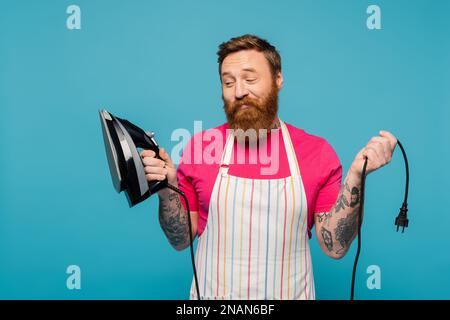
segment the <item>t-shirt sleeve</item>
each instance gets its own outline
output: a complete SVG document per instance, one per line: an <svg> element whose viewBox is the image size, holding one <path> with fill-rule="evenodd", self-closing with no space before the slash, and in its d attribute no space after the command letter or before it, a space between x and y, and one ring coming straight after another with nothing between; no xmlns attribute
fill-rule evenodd
<svg viewBox="0 0 450 320"><path fill-rule="evenodd" d="M330 144L326 140L322 147L320 159L320 186L319 188L315 206L314 213L327 212L331 210L337 199L341 185L342 173L342 166L336 153Z"/></svg>
<svg viewBox="0 0 450 320"><path fill-rule="evenodd" d="M199 208L198 199L193 183L193 178L195 170L195 165L191 159L192 151L192 141L189 141L184 150L181 157L177 170L178 188L184 192L186 196L189 203L189 208L191 212L198 212ZM183 197L180 196L181 202L186 210L186 205ZM190 154L187 153L191 152Z"/></svg>

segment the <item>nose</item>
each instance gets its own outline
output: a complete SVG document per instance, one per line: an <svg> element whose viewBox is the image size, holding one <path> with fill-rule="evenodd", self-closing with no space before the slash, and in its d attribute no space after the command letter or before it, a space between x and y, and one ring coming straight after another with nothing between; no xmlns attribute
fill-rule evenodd
<svg viewBox="0 0 450 320"><path fill-rule="evenodd" d="M241 99L245 97L249 94L249 92L247 88L243 82L239 81L236 82L235 91L235 98L237 99Z"/></svg>

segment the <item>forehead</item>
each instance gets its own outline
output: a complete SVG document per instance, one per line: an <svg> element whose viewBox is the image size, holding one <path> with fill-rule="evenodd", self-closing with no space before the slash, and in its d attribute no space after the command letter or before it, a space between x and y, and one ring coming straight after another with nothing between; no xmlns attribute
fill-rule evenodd
<svg viewBox="0 0 450 320"><path fill-rule="evenodd" d="M235 73L249 69L253 69L257 72L270 72L270 67L268 62L264 54L255 50L244 50L236 52L230 54L223 60L221 70L221 74L228 73Z"/></svg>

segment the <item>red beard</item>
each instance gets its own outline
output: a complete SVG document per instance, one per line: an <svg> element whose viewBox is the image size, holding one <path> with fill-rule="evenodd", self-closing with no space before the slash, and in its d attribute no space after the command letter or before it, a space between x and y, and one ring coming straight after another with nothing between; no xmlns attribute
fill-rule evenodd
<svg viewBox="0 0 450 320"><path fill-rule="evenodd" d="M226 102L223 98L224 102L224 108L230 129L241 129L244 131L251 129L255 130L257 135L259 135L262 128L269 132L273 124L278 111L278 89L274 80L272 86L272 87L267 96L260 101L250 98L247 96L240 100L238 100L233 103ZM250 106L241 110L239 109L244 105Z"/></svg>

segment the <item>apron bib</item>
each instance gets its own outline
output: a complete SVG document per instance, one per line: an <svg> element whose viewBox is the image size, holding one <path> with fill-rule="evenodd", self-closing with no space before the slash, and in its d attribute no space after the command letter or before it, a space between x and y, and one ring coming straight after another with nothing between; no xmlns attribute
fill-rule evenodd
<svg viewBox="0 0 450 320"><path fill-rule="evenodd" d="M280 299L315 299L314 283L307 229L307 203L298 163L286 125L280 120L283 138L291 176L278 179L249 179L229 175L228 171L234 143L234 133L230 134L227 138L218 174L216 178L211 196L206 227L198 240L195 259L201 299ZM193 279L190 294L190 299L198 299Z"/></svg>

